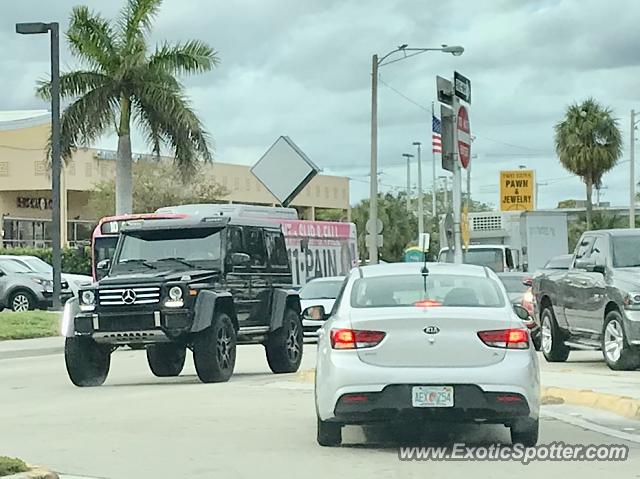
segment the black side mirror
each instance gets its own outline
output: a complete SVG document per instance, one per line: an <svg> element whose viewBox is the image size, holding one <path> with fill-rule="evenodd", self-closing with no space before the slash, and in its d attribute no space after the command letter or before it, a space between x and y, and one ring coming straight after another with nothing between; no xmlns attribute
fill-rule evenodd
<svg viewBox="0 0 640 479"><path fill-rule="evenodd" d="M604 265L594 264L592 270L593 272L598 273L604 275L606 272L606 268Z"/></svg>
<svg viewBox="0 0 640 479"><path fill-rule="evenodd" d="M234 266L247 266L250 262L250 257L248 254L244 253L239 253L235 252L237 253L232 253L231 258L231 264Z"/></svg>
<svg viewBox="0 0 640 479"><path fill-rule="evenodd" d="M322 306L310 306L303 311L302 314L303 319L312 320L324 320L328 319L329 315L325 312L325 308Z"/></svg>
<svg viewBox="0 0 640 479"><path fill-rule="evenodd" d="M521 320L526 321L526 322L531 320L532 319L527 309L520 305L515 304L514 303L513 308L516 314Z"/></svg>

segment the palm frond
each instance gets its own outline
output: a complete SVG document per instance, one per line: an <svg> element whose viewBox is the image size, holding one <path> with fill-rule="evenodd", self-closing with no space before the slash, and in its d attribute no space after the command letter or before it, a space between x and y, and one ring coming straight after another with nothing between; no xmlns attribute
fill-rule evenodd
<svg viewBox="0 0 640 479"><path fill-rule="evenodd" d="M160 70L170 74L182 74L199 73L208 71L215 67L219 62L216 52L209 46L202 42L195 40L185 42L172 45L165 43L158 47L149 59L149 68L156 70Z"/></svg>
<svg viewBox="0 0 640 479"><path fill-rule="evenodd" d="M98 67L104 71L112 71L116 68L118 61L118 56L114 38L115 34L109 22L98 14L90 12L86 6L78 6L73 8L69 28L66 34L72 53L94 67Z"/></svg>
<svg viewBox="0 0 640 479"><path fill-rule="evenodd" d="M73 98L84 94L92 90L114 83L111 77L102 73L94 71L76 71L66 73L60 76L60 94L62 98ZM36 92L38 96L46 100L50 100L51 96L51 85L50 81L40 80L37 84Z"/></svg>
<svg viewBox="0 0 640 479"><path fill-rule="evenodd" d="M118 22L120 28L121 38L125 51L130 52L137 51L141 48L144 49L144 35L150 31L152 25L152 21L159 11L162 0L128 0L127 4L121 12L120 18Z"/></svg>

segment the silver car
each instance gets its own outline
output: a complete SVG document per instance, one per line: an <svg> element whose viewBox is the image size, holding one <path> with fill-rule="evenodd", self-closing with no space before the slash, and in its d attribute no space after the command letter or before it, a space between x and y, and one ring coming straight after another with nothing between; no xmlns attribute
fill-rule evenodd
<svg viewBox="0 0 640 479"><path fill-rule="evenodd" d="M318 306L320 306L327 312L331 311L336 298L344 281L344 276L333 276L329 277L322 277L314 279L308 282L301 288L299 292L301 308L303 312L303 318L302 322L304 331L304 338L311 339L317 338L318 330L324 323L322 316L319 312Z"/></svg>
<svg viewBox="0 0 640 479"><path fill-rule="evenodd" d="M398 263L357 268L351 271L331 315L319 332L315 396L317 416L317 440L320 445L333 446L341 443L341 429L343 425L397 422L413 428L429 421L503 424L510 428L512 441L526 446L535 445L538 439L540 386L538 361L527 330L519 317L528 313L520 307L512 305L503 286L494 272L487 267L445 264Z"/></svg>

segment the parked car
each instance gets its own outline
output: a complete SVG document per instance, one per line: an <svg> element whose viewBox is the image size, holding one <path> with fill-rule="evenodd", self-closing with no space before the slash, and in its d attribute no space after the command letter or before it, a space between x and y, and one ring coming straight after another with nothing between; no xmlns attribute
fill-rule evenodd
<svg viewBox="0 0 640 479"><path fill-rule="evenodd" d="M336 298L344 281L344 277L340 276L334 276L330 277L322 277L314 279L306 283L299 291L301 308L303 312L303 322L304 338L316 338L318 329L325 323L319 307L320 306L326 311L331 311Z"/></svg>
<svg viewBox="0 0 640 479"><path fill-rule="evenodd" d="M535 319L533 304L533 296L531 290L531 275L527 273L514 272L510 273L499 273L497 274L503 284L513 305L521 305L529 314L524 321L530 331L532 341L536 350L540 350L541 344L541 329L538 323Z"/></svg>
<svg viewBox="0 0 640 479"><path fill-rule="evenodd" d="M35 256L25 255L5 255L0 257L3 258L12 259L26 265L30 269L34 272L42 274L52 278L53 274L53 269L51 265L40 258ZM67 282L74 296L78 296L78 291L80 287L89 286L93 281L92 277L87 275L81 275L66 273L62 273L62 279Z"/></svg>
<svg viewBox="0 0 640 479"><path fill-rule="evenodd" d="M438 263L428 263L425 269L421 263L397 263L357 268L350 272L331 315L319 332L315 395L317 418L317 442L323 446L335 446L341 443L343 425L400 422L408 428L426 428L426 421L498 423L510 427L512 442L530 446L538 441L540 384L537 356L530 344L529 330L521 324L520 315L527 316L520 306L512 306L495 273L484 267Z"/></svg>
<svg viewBox="0 0 640 479"><path fill-rule="evenodd" d="M542 326L542 350L547 361L554 362L566 361L572 349L586 349L601 350L608 366L614 370L632 370L640 367L640 229L617 229L585 232L578 242L569 269L552 271L534 277L533 286L536 307Z"/></svg>
<svg viewBox="0 0 640 479"><path fill-rule="evenodd" d="M0 258L0 311L6 308L19 312L36 309L46 309L52 306L53 290L53 282L50 277L35 272L22 263L12 259ZM62 281L61 301L64 302L73 296L66 281Z"/></svg>

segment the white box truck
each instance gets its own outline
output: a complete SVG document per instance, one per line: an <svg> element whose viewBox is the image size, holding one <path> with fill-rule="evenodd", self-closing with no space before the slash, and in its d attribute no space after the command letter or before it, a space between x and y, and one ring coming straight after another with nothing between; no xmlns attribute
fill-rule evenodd
<svg viewBox="0 0 640 479"><path fill-rule="evenodd" d="M556 256L567 254L568 246L567 216L565 212L545 211L530 211L526 212L491 212L469 213L470 250L464 254L465 262L488 266L498 272L509 271L534 271L543 267L548 260ZM453 262L453 256L448 246L448 240L444 221L441 221L440 233L441 245L446 246L440 250L439 261Z"/></svg>

